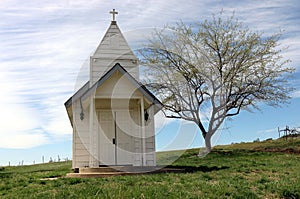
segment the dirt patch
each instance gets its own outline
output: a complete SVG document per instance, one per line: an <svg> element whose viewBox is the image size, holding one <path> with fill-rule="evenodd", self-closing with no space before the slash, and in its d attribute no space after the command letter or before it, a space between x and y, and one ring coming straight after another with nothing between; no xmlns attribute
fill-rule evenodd
<svg viewBox="0 0 300 199"><path fill-rule="evenodd" d="M282 153L295 154L300 154L300 149L288 148L283 149L281 148L255 148L254 151L270 152L278 152Z"/></svg>
<svg viewBox="0 0 300 199"><path fill-rule="evenodd" d="M50 178L42 178L39 180L44 181L50 181L59 179L59 177L52 177Z"/></svg>

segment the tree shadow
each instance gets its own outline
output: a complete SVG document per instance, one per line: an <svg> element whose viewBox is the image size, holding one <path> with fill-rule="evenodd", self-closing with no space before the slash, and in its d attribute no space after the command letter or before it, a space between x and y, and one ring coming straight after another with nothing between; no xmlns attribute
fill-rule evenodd
<svg viewBox="0 0 300 199"><path fill-rule="evenodd" d="M204 165L198 166L173 166L172 165L165 167L163 170L166 172L186 173L203 172L209 172L222 170L230 168L231 167L225 166L202 166Z"/></svg>
<svg viewBox="0 0 300 199"><path fill-rule="evenodd" d="M0 179L5 178L10 178L13 174L13 172L0 172Z"/></svg>

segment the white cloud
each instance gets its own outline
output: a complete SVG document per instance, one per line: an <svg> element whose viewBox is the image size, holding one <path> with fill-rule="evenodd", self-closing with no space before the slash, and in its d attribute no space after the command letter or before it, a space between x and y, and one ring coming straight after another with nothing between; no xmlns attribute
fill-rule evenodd
<svg viewBox="0 0 300 199"><path fill-rule="evenodd" d="M293 92L291 96L294 98L300 98L300 90L296 90L298 91Z"/></svg>
<svg viewBox="0 0 300 199"><path fill-rule="evenodd" d="M23 99L18 96L14 89L17 83L12 82L8 79L8 75L4 73L0 73L0 87L1 91L0 104L0 108L1 112L0 117L0 148L28 148L47 143L47 137L45 133L39 129L39 125L40 121L35 109L24 102Z"/></svg>
<svg viewBox="0 0 300 199"><path fill-rule="evenodd" d="M34 130L29 130L31 131L25 131L13 133L2 135L0 136L2 137L0 141L0 148L20 149L23 149L30 148L43 145L49 143L49 140L47 136L42 132Z"/></svg>
<svg viewBox="0 0 300 199"><path fill-rule="evenodd" d="M52 139L58 140L63 139L71 139L72 129L67 113L63 106L61 105L59 106L58 104L52 106L53 109L47 111L49 115L48 117L48 121L44 122L43 129L51 135ZM57 101L60 102L62 101Z"/></svg>
<svg viewBox="0 0 300 199"><path fill-rule="evenodd" d="M295 36L293 34L293 36L285 38L280 41L281 45L283 48L287 48L286 50L282 52L284 59L288 59L291 60L291 63L289 63L289 66L295 67L297 71L300 71L300 59L299 55L300 45L300 37L299 35Z"/></svg>
<svg viewBox="0 0 300 199"><path fill-rule="evenodd" d="M273 129L268 129L260 130L256 133L261 134L269 134L274 135L274 133L278 132L278 129L276 128L271 128Z"/></svg>
<svg viewBox="0 0 300 199"><path fill-rule="evenodd" d="M105 2L97 0L88 1L80 0L52 0L40 1L0 0L0 38L1 42L0 51L0 111L0 134L1 138L0 147L11 148L27 148L50 142L70 136L71 128L63 104L75 91L75 85L78 72L91 53L97 46L109 24L111 18L108 13L112 8L116 8L119 13L117 17L118 23L123 31L133 30L127 35L135 37L136 28L141 28L138 34L143 35L144 27L161 27L168 23L171 24L181 19L188 22L209 18L211 13L220 11L222 7L226 10L231 9L236 11L236 16L241 18L253 27L269 31L279 28L286 29L287 37L282 42L291 46L284 56L291 59L296 66L300 66L300 61L298 57L300 39L297 35L299 29L294 20L281 20L289 16L276 13L280 7L290 8L291 2L271 1L268 5L260 4L254 4L250 1L243 2L239 1L231 1L231 3L221 3L217 1L202 1L182 0L172 1L170 7L170 1L121 1ZM173 121L159 114L156 118L156 129L160 129ZM299 97L300 93L296 91L295 96ZM276 8L273 12L271 7Z"/></svg>
<svg viewBox="0 0 300 199"><path fill-rule="evenodd" d="M2 72L0 75L1 94L0 101L0 108L1 112L0 117L0 148L29 148L45 144L63 138L69 137L72 131L66 114L64 109L62 96L56 98L51 96L42 100L37 99L36 101L23 98L18 91L18 82L14 82L8 78L8 75ZM41 90L35 90L32 94L41 95L42 88ZM22 88L26 90L26 87ZM51 93L55 93L53 90ZM40 96L34 96L38 98Z"/></svg>

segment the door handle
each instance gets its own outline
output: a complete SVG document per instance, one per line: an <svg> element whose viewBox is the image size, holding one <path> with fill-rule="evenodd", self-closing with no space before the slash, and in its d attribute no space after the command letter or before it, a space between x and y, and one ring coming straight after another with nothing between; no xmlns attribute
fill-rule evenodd
<svg viewBox="0 0 300 199"><path fill-rule="evenodd" d="M114 138L113 137L112 141L115 146L116 143L116 139Z"/></svg>

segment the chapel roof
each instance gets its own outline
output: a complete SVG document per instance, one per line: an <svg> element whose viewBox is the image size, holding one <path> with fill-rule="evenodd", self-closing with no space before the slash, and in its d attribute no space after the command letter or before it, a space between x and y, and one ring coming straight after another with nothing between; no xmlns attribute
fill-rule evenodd
<svg viewBox="0 0 300 199"><path fill-rule="evenodd" d="M129 60L134 63L137 63L137 58L132 51L122 33L115 20L114 14L117 14L114 9L111 13L113 15L113 19L103 38L94 53L91 57L94 61L95 59L104 60L110 60L111 63L115 63L104 75L100 74L96 76L97 78L94 80L91 79L85 84L72 96L64 103L68 113L70 108L75 101L79 100L83 100L94 94L99 87L107 80L118 70L138 91L142 93L145 98L152 104L156 106L155 112L159 111L163 106L161 102L142 84L138 80L138 75L136 80L119 62L123 63L121 62L124 60Z"/></svg>
<svg viewBox="0 0 300 199"><path fill-rule="evenodd" d="M136 56L135 56L127 42L118 25L116 21L111 21L111 23L103 37L100 43L96 49L92 57L95 58L102 58L114 60L119 59L121 54L122 55L122 59L126 59L137 60Z"/></svg>
<svg viewBox="0 0 300 199"><path fill-rule="evenodd" d="M73 103L79 99L83 100L85 99L94 93L95 93L96 89L98 88L108 79L117 71L118 71L131 82L133 86L143 94L146 98L148 100L152 103L156 105L159 109L161 109L163 105L144 85L139 82L131 75L118 63L117 63L108 71L96 82L90 87L88 86L90 82L88 82L82 87L71 97L65 102L65 106L66 108L70 107Z"/></svg>

